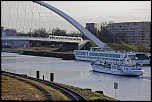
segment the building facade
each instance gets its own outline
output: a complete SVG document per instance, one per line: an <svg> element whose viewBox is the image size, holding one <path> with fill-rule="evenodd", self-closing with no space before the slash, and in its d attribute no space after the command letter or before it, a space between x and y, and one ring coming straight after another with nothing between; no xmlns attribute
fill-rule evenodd
<svg viewBox="0 0 152 102"><path fill-rule="evenodd" d="M1 35L2 37L9 36L16 36L17 31L15 29L5 28L4 30L4 27L1 27L1 33L2 31Z"/></svg>
<svg viewBox="0 0 152 102"><path fill-rule="evenodd" d="M122 36L126 36L126 40L128 44L134 44L144 46L151 46L151 22L124 22L122 23L116 23L108 24L107 27L107 31L110 31L112 35L113 34L120 34Z"/></svg>
<svg viewBox="0 0 152 102"><path fill-rule="evenodd" d="M99 27L97 23L86 23L86 27L85 28L97 37L98 37L99 31Z"/></svg>

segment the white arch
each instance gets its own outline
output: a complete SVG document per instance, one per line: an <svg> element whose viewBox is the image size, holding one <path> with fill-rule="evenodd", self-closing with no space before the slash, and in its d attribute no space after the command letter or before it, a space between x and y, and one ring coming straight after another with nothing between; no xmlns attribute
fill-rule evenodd
<svg viewBox="0 0 152 102"><path fill-rule="evenodd" d="M41 1L34 1L34 2L39 4L43 6L48 8L49 9L53 11L65 19L80 31L87 37L92 41L98 46L101 48L104 48L105 46L105 44L107 48L107 45L99 40L97 37L96 37L86 29L84 27L71 17L66 14L58 9L48 4Z"/></svg>

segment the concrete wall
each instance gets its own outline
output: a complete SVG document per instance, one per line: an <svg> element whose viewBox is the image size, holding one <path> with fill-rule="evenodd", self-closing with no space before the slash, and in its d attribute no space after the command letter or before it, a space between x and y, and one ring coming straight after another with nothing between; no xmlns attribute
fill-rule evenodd
<svg viewBox="0 0 152 102"><path fill-rule="evenodd" d="M12 47L29 47L29 41L25 41L15 40L1 40L3 46L4 45L10 45Z"/></svg>
<svg viewBox="0 0 152 102"><path fill-rule="evenodd" d="M28 47L35 46L40 47L41 46L52 47L56 47L60 48L60 51L71 51L79 49L78 48L78 43L74 43L64 42L55 42L51 41L53 42L41 41L25 41L21 40L23 41L19 40L1 40L3 46L4 45L10 45L12 47Z"/></svg>
<svg viewBox="0 0 152 102"><path fill-rule="evenodd" d="M63 43L62 46L62 51L73 51L78 49L78 44L76 43Z"/></svg>

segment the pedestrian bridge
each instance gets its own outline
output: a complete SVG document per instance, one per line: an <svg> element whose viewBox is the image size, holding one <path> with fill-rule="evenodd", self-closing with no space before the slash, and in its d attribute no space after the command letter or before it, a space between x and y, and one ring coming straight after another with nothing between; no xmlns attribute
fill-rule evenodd
<svg viewBox="0 0 152 102"><path fill-rule="evenodd" d="M52 11L57 14L63 18L71 24L76 28L83 34L91 41L93 42L99 47L104 50L106 49L107 50L112 50L108 45L101 41L99 39L86 29L79 23L71 17L65 13L58 9L44 2L40 1L34 1L32 2L40 5L41 5L40 7L46 8ZM47 38L32 38L34 37L30 38L9 38L7 37L2 39L5 40L9 40L11 39L15 41L20 40L28 41L26 40L31 41L35 41L34 44L35 45L39 45L40 42L35 42L38 41L48 41L45 43L52 42L62 42L61 44L66 43L66 44L69 43L77 43L82 45L83 44L83 43L82 39L81 39L74 37L54 37L56 36L52 37L51 36ZM37 25L33 12L35 10L31 9L31 6L29 5L30 7L32 15L32 20L35 21L35 26L43 25L41 26L45 27L45 25L42 18L40 13L42 13L38 9L37 7L38 14L39 12L39 17L37 18L40 18L39 21L39 25L38 23ZM25 14L24 19L24 23L26 23L25 19L26 20L27 19L28 26L30 29L31 31L32 27L32 22L30 27L30 25L27 18L28 18L25 11L26 11L25 7L23 7ZM23 29L21 30L23 30L25 26L24 26L23 22L21 25L20 19L19 20L20 27ZM18 12L18 8L16 7L16 3L15 5L17 14L17 17L20 18L19 16ZM14 22L11 20L11 16L12 17L10 13L12 12L9 12L9 14L11 22ZM9 11L10 11L11 6L10 8L8 5ZM40 24L41 23L40 21L42 21L42 24ZM11 42L12 44L15 42ZM82 47L84 46L81 46L81 48ZM44 11L43 13L45 13ZM4 16L3 18L5 18ZM17 20L15 21L17 22ZM17 27L17 23L16 24ZM20 43L22 43L21 41ZM44 43L43 45L45 45ZM79 47L80 50L80 46ZM37 16L37 13L36 14ZM49 20L48 21L49 23ZM9 25L9 22L8 23ZM12 25L13 27L13 24ZM72 45L71 46L72 48Z"/></svg>
<svg viewBox="0 0 152 102"><path fill-rule="evenodd" d="M46 42L52 42L67 43L77 43L78 45L78 49L80 49L88 42L90 41L88 40L84 40L80 37L76 37L64 36L59 36L49 35L44 38L40 37L36 37L22 36L6 36L1 38L2 42L2 45L5 45L16 46L11 44L16 44L11 42L23 41L21 42L26 41L31 41Z"/></svg>
<svg viewBox="0 0 152 102"><path fill-rule="evenodd" d="M79 43L83 42L83 39L80 37L76 37L62 36L56 36L50 35L45 38L40 37L36 37L22 36L9 36L3 37L0 39L5 40L30 40L45 41L49 41L64 42L72 42Z"/></svg>

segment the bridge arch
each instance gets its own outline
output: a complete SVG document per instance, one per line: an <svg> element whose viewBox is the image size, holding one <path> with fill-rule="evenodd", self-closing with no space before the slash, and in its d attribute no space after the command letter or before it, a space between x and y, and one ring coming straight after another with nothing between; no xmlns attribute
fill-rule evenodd
<svg viewBox="0 0 152 102"><path fill-rule="evenodd" d="M48 4L41 1L34 1L34 2L39 4L53 11L62 17L70 23L75 27L81 32L88 38L92 41L98 46L103 49L106 45L107 48L107 45L106 44L102 42L96 37L86 29L84 27L71 17L60 10Z"/></svg>

